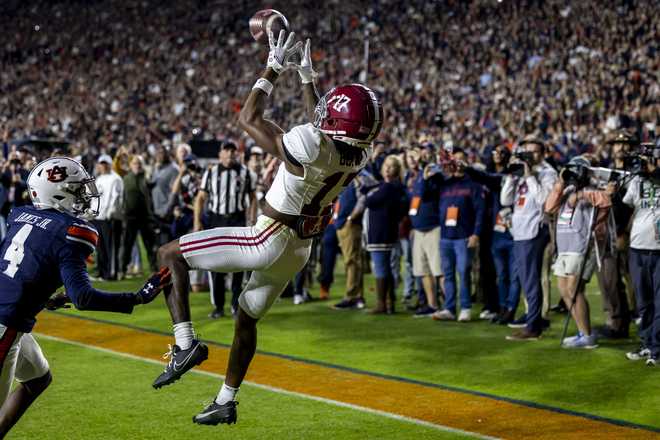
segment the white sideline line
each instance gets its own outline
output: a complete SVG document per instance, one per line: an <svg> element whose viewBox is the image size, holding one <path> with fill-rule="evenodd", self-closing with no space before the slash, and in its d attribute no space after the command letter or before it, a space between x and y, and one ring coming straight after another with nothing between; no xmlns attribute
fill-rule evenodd
<svg viewBox="0 0 660 440"><path fill-rule="evenodd" d="M396 414L343 402L312 395L295 392L249 381L243 381L250 386L277 393L296 397L321 402L327 404L351 409L392 419L430 428L449 433L459 434L481 439L493 440L497 440L498 438L429 422ZM96 346L36 332L32 334L42 338L97 351L113 355L149 363L163 366L167 363L152 359L127 353ZM197 374L224 380L224 375L196 369L190 371Z"/></svg>

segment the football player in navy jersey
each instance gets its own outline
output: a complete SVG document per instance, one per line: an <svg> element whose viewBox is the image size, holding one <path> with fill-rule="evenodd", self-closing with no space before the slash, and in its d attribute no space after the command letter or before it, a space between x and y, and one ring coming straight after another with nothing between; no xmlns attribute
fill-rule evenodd
<svg viewBox="0 0 660 440"><path fill-rule="evenodd" d="M4 436L30 405L49 385L51 378L48 363L31 333L38 313L45 307L53 309L72 303L79 309L131 313L135 305L150 303L170 281L169 271L164 269L150 278L143 288L136 293L107 293L92 288L86 269L85 259L95 250L99 234L84 218L93 218L98 211L98 193L93 179L78 162L68 158L50 158L36 166L28 177L27 182L33 205L16 208L8 216L8 234L0 245L0 403L0 438ZM19 382L10 396L9 391L14 378ZM61 285L67 293L52 296Z"/></svg>

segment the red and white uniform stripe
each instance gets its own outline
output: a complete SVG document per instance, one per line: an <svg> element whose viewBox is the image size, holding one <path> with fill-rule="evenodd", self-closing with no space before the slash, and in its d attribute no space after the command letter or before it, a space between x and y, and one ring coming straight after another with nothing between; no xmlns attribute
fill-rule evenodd
<svg viewBox="0 0 660 440"><path fill-rule="evenodd" d="M249 315L257 319L263 316L288 283L305 264L309 256L311 240L301 240L293 230L266 216L260 216L254 226L246 227L230 227L216 228L185 235L178 240L182 254L192 269L213 271L226 273L235 272L252 271L252 275L245 290L239 299L239 304Z"/></svg>

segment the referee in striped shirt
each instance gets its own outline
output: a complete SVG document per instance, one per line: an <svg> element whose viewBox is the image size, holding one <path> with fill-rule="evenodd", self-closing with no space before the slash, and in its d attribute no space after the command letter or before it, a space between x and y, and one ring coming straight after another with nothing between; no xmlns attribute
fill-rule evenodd
<svg viewBox="0 0 660 440"><path fill-rule="evenodd" d="M206 206L206 224L208 228L246 226L247 222L254 224L257 206L255 192L256 185L248 168L238 162L236 156L237 146L233 143L228 141L222 144L219 154L219 163L207 169L203 175L199 191L195 200L194 211L194 231L203 230L202 214ZM225 290L225 274L212 272L209 278L212 303L215 307L208 317L215 319L224 316ZM232 299L231 303L232 315L237 309L239 296L242 290L243 272L237 272L232 275Z"/></svg>

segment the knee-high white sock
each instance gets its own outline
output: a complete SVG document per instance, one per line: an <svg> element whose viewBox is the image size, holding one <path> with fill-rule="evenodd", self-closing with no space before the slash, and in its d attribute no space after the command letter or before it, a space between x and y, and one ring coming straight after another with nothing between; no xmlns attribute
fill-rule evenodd
<svg viewBox="0 0 660 440"><path fill-rule="evenodd" d="M221 388L215 401L217 404L222 405L230 401L234 400L240 388L234 388L227 385L224 382Z"/></svg>
<svg viewBox="0 0 660 440"><path fill-rule="evenodd" d="M185 350L191 347L194 336L194 331L193 326L191 321L178 323L173 325L173 328L176 344L180 349Z"/></svg>

